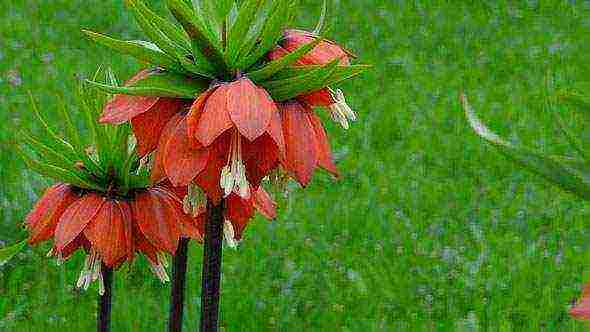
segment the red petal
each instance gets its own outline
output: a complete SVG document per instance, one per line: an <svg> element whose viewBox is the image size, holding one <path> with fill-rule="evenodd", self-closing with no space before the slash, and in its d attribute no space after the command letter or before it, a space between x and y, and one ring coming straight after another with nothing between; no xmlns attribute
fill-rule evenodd
<svg viewBox="0 0 590 332"><path fill-rule="evenodd" d="M231 119L241 134L249 140L253 141L265 132L269 124L273 112L277 111L276 106L268 94L264 89L257 88L249 79L244 77L228 85L228 111Z"/></svg>
<svg viewBox="0 0 590 332"><path fill-rule="evenodd" d="M201 115L194 133L194 137L204 146L208 146L224 132L233 126L233 124L228 113L227 102L227 98L228 92L227 85L222 85L216 89L206 101Z"/></svg>
<svg viewBox="0 0 590 332"><path fill-rule="evenodd" d="M208 157L208 149L201 146L197 142L192 142L198 144L197 146L190 143L187 131L187 123L186 118L181 120L174 132L167 143L164 155L164 162L166 173L168 177L174 186L186 186L205 168Z"/></svg>
<svg viewBox="0 0 590 332"><path fill-rule="evenodd" d="M133 232L133 225L134 221L133 219L133 215L130 204L127 202L118 201L118 206L121 212L123 222L124 232L124 237L126 252L126 259L129 265L133 261L135 252Z"/></svg>
<svg viewBox="0 0 590 332"><path fill-rule="evenodd" d="M79 198L72 190L70 186L64 184L58 183L45 191L43 195L25 219L30 233L28 241L31 245L47 240L54 236L55 230L61 216L68 207Z"/></svg>
<svg viewBox="0 0 590 332"><path fill-rule="evenodd" d="M235 236L237 240L241 239L244 230L250 220L253 216L254 212L254 208L252 204L251 200L245 200L241 198L237 195L232 193L231 195L226 198L225 219L230 220L234 228Z"/></svg>
<svg viewBox="0 0 590 332"><path fill-rule="evenodd" d="M186 237L191 238L200 242L204 241L203 240L203 225L205 221L205 209L201 208L198 212L197 217L187 216L187 218L183 218L182 222L180 224L182 236Z"/></svg>
<svg viewBox="0 0 590 332"><path fill-rule="evenodd" d="M570 310L570 314L573 318L583 320L590 320L590 284L586 284L582 292L581 297L577 304Z"/></svg>
<svg viewBox="0 0 590 332"><path fill-rule="evenodd" d="M334 175L334 176L338 177L339 173L334 163L328 138L325 130L323 126L319 117L311 111L307 113L311 124L315 132L315 138L314 143L316 148L318 159L318 165Z"/></svg>
<svg viewBox="0 0 590 332"><path fill-rule="evenodd" d="M280 59L288 54L289 52L279 45L277 45L277 46L266 54L267 58L272 61Z"/></svg>
<svg viewBox="0 0 590 332"><path fill-rule="evenodd" d="M334 99L328 88L323 88L323 89L304 95L297 96L297 99L315 107L327 107L335 103Z"/></svg>
<svg viewBox="0 0 590 332"><path fill-rule="evenodd" d="M137 194L135 200L132 204L133 213L141 231L152 244L159 249L174 254L177 248L180 235L180 230L178 226L178 218L177 214L171 207L159 189L152 188L147 191Z"/></svg>
<svg viewBox="0 0 590 332"><path fill-rule="evenodd" d="M153 106L150 110L137 116L131 120L134 134L137 139L137 147L140 157L142 157L156 149L160 136L162 133L164 128L173 115L180 111L184 105L184 101L179 99L165 98L161 98L157 104Z"/></svg>
<svg viewBox="0 0 590 332"><path fill-rule="evenodd" d="M267 134L265 134L252 142L242 142L242 157L246 168L248 181L249 181L253 188L258 188L260 181L270 173L274 169L278 166L279 160L279 151L273 139Z"/></svg>
<svg viewBox="0 0 590 332"><path fill-rule="evenodd" d="M200 95L194 102L191 106L189 114L187 116L187 120L188 134L191 139L197 139L196 135L198 128L198 124L204 109L205 104L211 95L218 87L214 87L209 89Z"/></svg>
<svg viewBox="0 0 590 332"><path fill-rule="evenodd" d="M60 219L55 232L55 244L57 251L61 251L79 235L96 215L99 211L105 201L105 198L94 193L90 193L75 201L64 213Z"/></svg>
<svg viewBox="0 0 590 332"><path fill-rule="evenodd" d="M108 199L105 202L102 207L93 219L84 230L84 234L91 243L93 248L99 253L103 262L110 267L114 267L116 263L126 256L129 250L125 232L125 225L130 220L125 220L117 201Z"/></svg>
<svg viewBox="0 0 590 332"><path fill-rule="evenodd" d="M159 140L158 147L155 153L155 158L153 167L151 173L151 179L153 183L158 183L166 178L166 174L164 166L165 147L172 136L178 125L183 118L183 115L180 113L175 114L166 125L163 130Z"/></svg>
<svg viewBox="0 0 590 332"><path fill-rule="evenodd" d="M134 247L138 251L143 253L147 258L149 260L154 263L158 262L157 256L158 250L155 246L151 244L139 229L139 227L135 224L133 224L133 231Z"/></svg>
<svg viewBox="0 0 590 332"><path fill-rule="evenodd" d="M294 174L298 181L302 186L306 186L310 181L314 170L317 164L317 153L314 142L315 138L315 131L314 131L303 106L297 102L289 102L281 105L282 112L283 128L286 146L285 168L290 172Z"/></svg>
<svg viewBox="0 0 590 332"><path fill-rule="evenodd" d="M353 57L351 53L335 43L328 40L322 41L311 51L298 60L298 64L309 65L325 65L336 59L340 59L340 65L350 65L349 57ZM302 46L311 42L317 38L316 36L309 32L298 30L287 30L282 41L282 45L287 51L292 52Z"/></svg>
<svg viewBox="0 0 590 332"><path fill-rule="evenodd" d="M168 180L166 180L159 184L159 186L164 188L172 193L174 193L179 200L181 200L187 195L188 191L188 190L187 186L180 186L176 187L172 185L172 183Z"/></svg>
<svg viewBox="0 0 590 332"><path fill-rule="evenodd" d="M91 246L90 242L86 239L82 232L78 237L72 241L61 250L61 256L63 260L67 260L71 255L81 247L83 247L87 252L89 251ZM54 250L57 251L57 249L54 245Z"/></svg>
<svg viewBox="0 0 590 332"><path fill-rule="evenodd" d="M104 123L120 124L128 121L139 114L147 111L158 101L159 97L149 97L141 96L121 95L116 95L116 96L106 104L100 121ZM130 85L145 78L153 73L155 69L146 69L137 73L132 77L126 81L124 85Z"/></svg>
<svg viewBox="0 0 590 332"><path fill-rule="evenodd" d="M281 115L278 110L273 113L271 119L267 132L272 138L276 144L280 153L284 156L285 150L285 142L282 128L281 119Z"/></svg>
<svg viewBox="0 0 590 332"><path fill-rule="evenodd" d="M134 96L126 95L117 95L106 104L100 120L101 123L120 124L124 123L149 110L158 102L159 97Z"/></svg>
<svg viewBox="0 0 590 332"><path fill-rule="evenodd" d="M223 196L220 184L220 174L221 170L227 161L227 158L231 136L233 131L228 131L216 140L209 148L209 158L207 162L207 165L201 174L198 175L195 181L204 191L209 199L213 201L216 205L220 202Z"/></svg>
<svg viewBox="0 0 590 332"><path fill-rule="evenodd" d="M267 192L260 186L259 189L255 192L254 197L253 204L256 209L260 213L266 218L270 220L275 219L277 215L276 210L276 204Z"/></svg>

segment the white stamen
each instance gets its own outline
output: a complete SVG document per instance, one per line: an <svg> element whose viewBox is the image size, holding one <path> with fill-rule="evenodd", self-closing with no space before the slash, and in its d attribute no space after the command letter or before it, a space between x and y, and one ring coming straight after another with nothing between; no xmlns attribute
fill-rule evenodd
<svg viewBox="0 0 590 332"><path fill-rule="evenodd" d="M237 193L241 198L248 199L250 195L249 184L246 177L246 170L242 160L241 143L241 138L237 130L232 138L232 139L228 156L228 162L222 169L221 174L220 185L224 190L225 198L233 192Z"/></svg>
<svg viewBox="0 0 590 332"><path fill-rule="evenodd" d="M48 257L48 258L53 256L54 254L54 249L53 247L47 252L46 257Z"/></svg>
<svg viewBox="0 0 590 332"><path fill-rule="evenodd" d="M224 239L226 243L230 248L235 249L237 248L238 242L235 238L235 235L233 226L229 220L225 220L224 223L223 227Z"/></svg>
<svg viewBox="0 0 590 332"><path fill-rule="evenodd" d="M99 274L99 295L104 295L105 291L105 287L103 278L102 274L103 273Z"/></svg>
<svg viewBox="0 0 590 332"><path fill-rule="evenodd" d="M86 256L83 268L81 271L79 278L75 286L80 289L87 290L91 283L99 279L99 291L100 295L103 295L105 291L104 288L104 283L102 279L102 275L101 270L102 261L98 253L92 248L90 254Z"/></svg>
<svg viewBox="0 0 590 332"><path fill-rule="evenodd" d="M345 129L349 129L349 121L356 121L356 115L354 111L350 108L346 102L345 97L341 89L337 89L336 91L330 90L331 95L335 102L329 106L330 113L332 120L338 123Z"/></svg>
<svg viewBox="0 0 590 332"><path fill-rule="evenodd" d="M157 260L158 261L154 262L148 259L152 272L159 278L162 283L169 282L170 280L166 272L163 261L162 260L166 261L166 258L161 253L157 253Z"/></svg>
<svg viewBox="0 0 590 332"><path fill-rule="evenodd" d="M183 199L183 209L184 213L188 215L192 215L193 217L197 217L201 207L204 207L206 203L206 196L199 186L193 183L189 183L187 193Z"/></svg>
<svg viewBox="0 0 590 332"><path fill-rule="evenodd" d="M63 264L64 260L63 255L61 251L59 251L58 253L57 251L57 256L56 261L57 259L57 265L60 266Z"/></svg>

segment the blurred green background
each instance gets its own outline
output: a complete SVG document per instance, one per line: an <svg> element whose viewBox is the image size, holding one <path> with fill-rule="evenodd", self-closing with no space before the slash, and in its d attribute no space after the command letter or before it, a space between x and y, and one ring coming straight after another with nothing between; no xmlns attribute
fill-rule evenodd
<svg viewBox="0 0 590 332"><path fill-rule="evenodd" d="M360 119L347 132L327 121L342 180L335 182L326 174L319 174L304 192L293 185L287 199L279 195L279 218L271 224L259 218L249 227L237 251L224 250L221 320L223 330L348 331L444 330L462 331L489 330L580 331L584 328L566 314L579 292L590 260L589 206L575 197L561 192L518 168L481 141L469 130L458 102L459 91L466 91L475 110L493 129L514 141L551 153L568 154L567 142L561 136L550 110L544 106L543 95L589 76L590 1L453 1L335 0L330 37L358 53L360 61L375 66L372 71L342 86ZM82 37L81 27L127 39L143 39L122 1L42 0L9 0L0 3L0 247L27 236L21 226L24 216L49 182L26 170L12 149L19 127L31 127L30 91L43 113L59 128L56 107L74 102L73 92L80 79L88 77L101 65L110 66L124 79L139 68L138 63L95 46ZM73 288L84 257L78 255L61 266L45 258L48 244L28 250L0 269L0 331L90 331L94 329L97 289L82 294ZM166 324L169 288L154 278L143 260L116 274L113 320L113 331L164 331ZM185 328L195 329L200 307L200 272L202 249L192 244ZM297 26L311 29L320 11L320 1L305 0ZM164 13L162 1L146 1Z"/></svg>

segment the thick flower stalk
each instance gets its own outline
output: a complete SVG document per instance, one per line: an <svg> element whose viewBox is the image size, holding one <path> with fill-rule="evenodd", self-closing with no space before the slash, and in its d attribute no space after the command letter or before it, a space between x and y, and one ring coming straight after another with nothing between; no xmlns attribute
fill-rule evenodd
<svg viewBox="0 0 590 332"><path fill-rule="evenodd" d="M92 81L92 85L116 95L105 108L100 121L112 124L131 123L142 156L149 155L153 161L152 184L168 181L175 186L188 186L194 192L200 192L210 209L207 213L223 219L211 221L224 224L205 228L213 232L223 229L227 244L234 246L257 207L267 217L275 217L274 204L261 187L262 180L281 168L304 186L308 185L316 169L322 168L338 176L327 135L314 107L327 108L331 118L347 129L357 116L346 103L342 91L331 87L364 71L366 66L351 64L353 53L320 36L327 8L325 4L320 22L314 32L289 29L295 10L295 2L288 0L243 0L239 5L233 0L202 0L193 8L182 0L166 0L167 6L179 25L173 24L155 13L139 0L129 0L128 4L138 23L150 41L123 41L94 32L84 31L91 39L114 50L134 57L151 66L139 72L121 87ZM206 257L219 262L220 249L215 239L205 251Z"/></svg>

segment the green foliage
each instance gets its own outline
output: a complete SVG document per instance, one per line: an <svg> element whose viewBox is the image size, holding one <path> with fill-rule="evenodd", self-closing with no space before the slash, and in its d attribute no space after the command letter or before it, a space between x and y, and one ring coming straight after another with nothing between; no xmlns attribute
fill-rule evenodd
<svg viewBox="0 0 590 332"><path fill-rule="evenodd" d="M304 192L290 186L287 200L278 192L280 217L271 224L259 217L249 226L237 251L224 250L221 313L221 324L225 331L498 331L584 331L584 326L572 320L566 312L589 276L590 242L588 227L590 212L587 203L507 161L470 130L458 102L458 91L469 91L470 101L481 110L481 120L512 141L556 156L572 152L554 117L543 112L541 98L547 69L555 70L557 87L589 77L582 70L588 32L583 1L491 1L457 2L344 0L335 2L330 37L353 49L375 68L365 73L362 79L342 83L351 106L360 118L347 132L330 122L321 110L342 177L337 183L320 173ZM85 130L75 103L76 75L91 79L97 62L112 66L126 78L142 67L132 58L114 56L110 50L90 47L74 27L82 26L129 39L145 39L120 1L106 1L92 7L82 0L31 1L0 1L0 31L9 38L0 51L0 122L0 240L11 244L24 237L19 224L48 181L27 170L11 144L20 126L29 126L34 137L45 131L29 111L27 91L31 90L51 128L64 127L59 107L61 100L70 109L75 127ZM77 255L60 267L45 257L49 245L26 250L0 269L0 331L90 331L95 329L96 287L83 294L73 289L85 257ZM154 279L147 263L140 256L128 274L124 269L114 276L113 331L166 331L166 320L152 317L168 317L169 286ZM191 243L187 285L186 331L197 330L200 306L200 272L202 248ZM321 1L304 0L295 27L313 27L321 10ZM581 121L575 124L565 117L575 136L588 132ZM163 1L148 2L155 12L163 13ZM8 79L16 70L23 79L20 85Z"/></svg>
<svg viewBox="0 0 590 332"><path fill-rule="evenodd" d="M590 159L578 159L566 157L545 155L541 153L522 147L517 146L506 141L496 134L490 131L477 117L464 95L461 95L461 101L467 117L468 121L475 132L486 141L492 144L508 157L524 167L542 176L560 187L577 195L581 198L586 200L590 200ZM581 152L583 157L586 156L574 135L566 131L570 141L574 146L575 149ZM576 105L584 105L583 98L578 98L570 94L565 98ZM585 105L583 112L590 112L589 105Z"/></svg>
<svg viewBox="0 0 590 332"><path fill-rule="evenodd" d="M171 72L158 72L156 68L150 75L129 85L123 86L116 86L89 81L87 81L89 84L111 94L121 94L147 96L161 96L165 97L193 99L208 88L208 82L199 79L195 79Z"/></svg>
<svg viewBox="0 0 590 332"><path fill-rule="evenodd" d="M0 266L4 265L25 248L27 244L26 240L22 241L12 245L0 248Z"/></svg>
<svg viewBox="0 0 590 332"><path fill-rule="evenodd" d="M37 119L43 126L45 130L45 135L37 138L24 131L20 135L22 146L18 150L21 157L29 168L42 175L57 181L74 185L81 188L106 192L111 188L115 188L119 194L124 195L131 189L135 187L145 187L148 183L147 174L142 174L138 169L139 165L135 151L129 151L129 139L131 132L128 124L119 126L106 125L96 123L110 95L94 90L82 85L78 97L80 115L85 121L89 133L81 133L74 125L70 116L71 110L61 109L62 121L65 125L65 132L70 136L65 139L56 133L42 117L33 99L31 107ZM174 80L171 74L156 75L149 81L150 87L157 86L158 82L165 80L169 82ZM110 85L100 85L115 92L117 81L108 71L106 77ZM185 83L182 87L172 91L178 93L189 93L187 89L190 85ZM179 77L182 82L188 80L183 76ZM91 137L82 142L84 136ZM138 89L145 88L138 84Z"/></svg>
<svg viewBox="0 0 590 332"><path fill-rule="evenodd" d="M121 53L129 55L171 72L176 72L189 77L199 77L211 81L216 79L227 81L245 74L266 87L270 94L281 100L295 97L299 94L322 88L357 75L360 71L348 76L339 75L341 71L335 70L336 62L323 68L305 68L314 73L308 72L287 82L276 82L274 75L293 68L296 61L305 55L321 42L319 35L315 41L300 48L283 59L268 62L264 56L281 41L284 29L288 27L295 11L295 2L288 0L244 0L239 7L233 0L213 1L209 0L197 1L193 9L183 0L166 0L167 7L182 29L156 14L144 4L142 0L128 0L127 2L139 26L150 41L122 41L93 32L84 31L90 39ZM169 96L164 86L163 89L116 89L118 93L136 95L144 93L151 95ZM315 29L319 32L324 28L328 3L324 1L321 15ZM346 69L353 71L362 67L357 66ZM103 85L98 86L112 92L116 90L109 89ZM280 84L289 84L288 89Z"/></svg>

